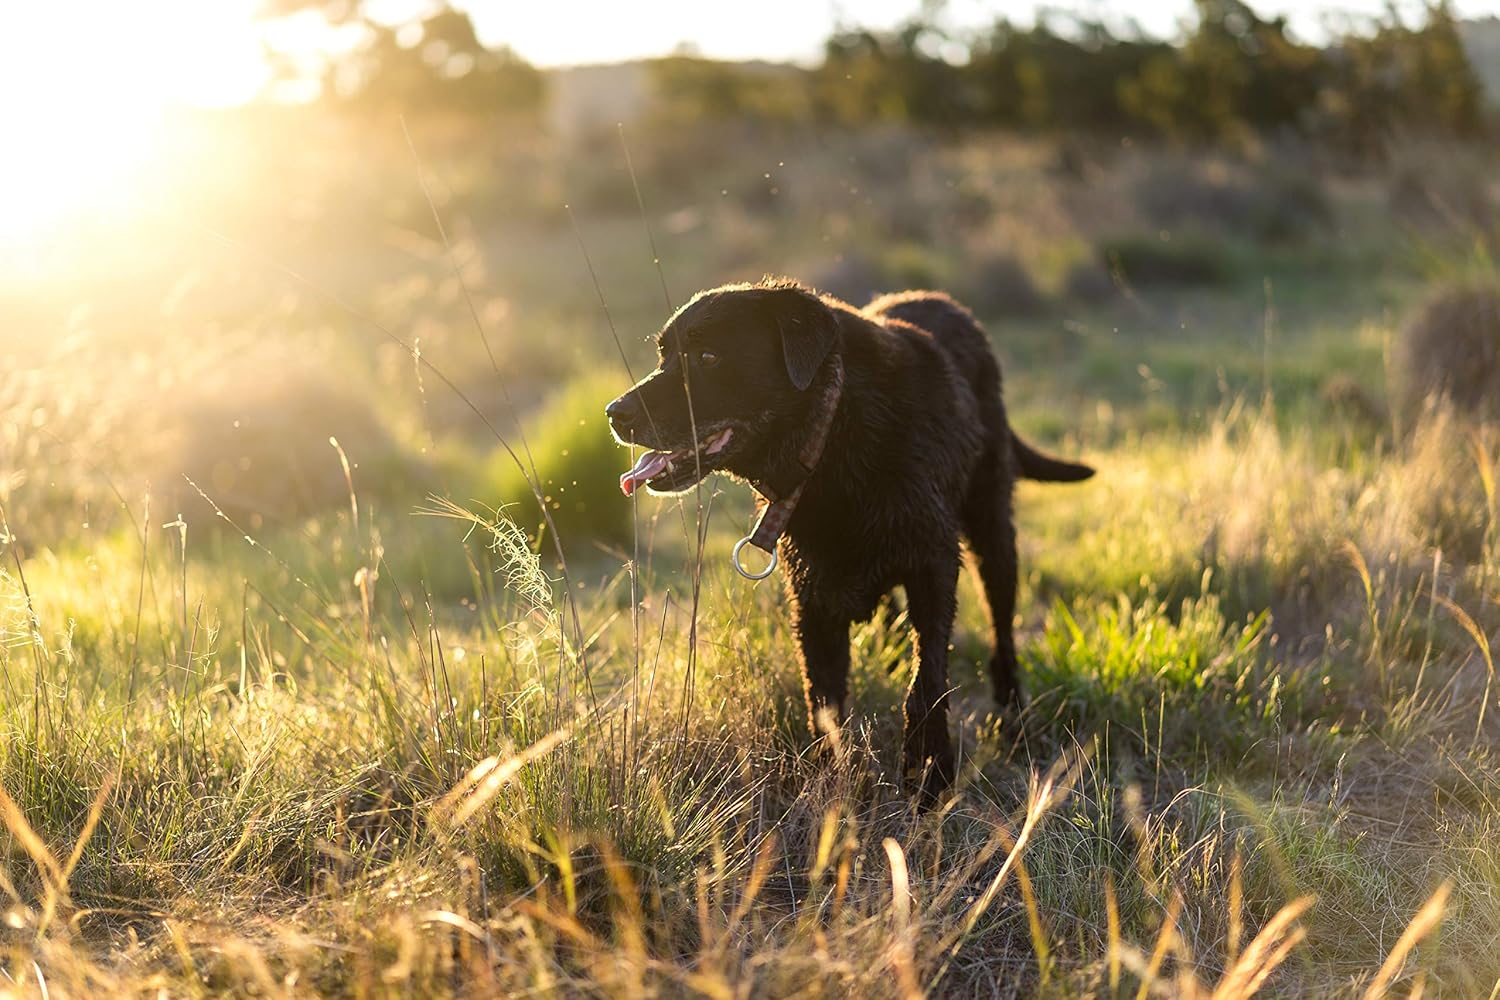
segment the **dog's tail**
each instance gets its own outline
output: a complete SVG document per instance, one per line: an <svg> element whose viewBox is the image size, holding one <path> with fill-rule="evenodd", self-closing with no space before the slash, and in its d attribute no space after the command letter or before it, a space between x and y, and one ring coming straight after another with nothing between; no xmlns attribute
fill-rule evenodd
<svg viewBox="0 0 1500 1000"><path fill-rule="evenodd" d="M1012 431L1011 436L1013 452L1020 476L1030 480L1048 482L1075 482L1085 480L1093 476L1095 471L1091 466L1066 461L1043 453L1028 444Z"/></svg>

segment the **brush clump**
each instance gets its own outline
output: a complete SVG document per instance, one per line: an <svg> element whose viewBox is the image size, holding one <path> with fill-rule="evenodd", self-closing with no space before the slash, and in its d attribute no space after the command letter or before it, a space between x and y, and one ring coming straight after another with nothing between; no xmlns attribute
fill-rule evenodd
<svg viewBox="0 0 1500 1000"><path fill-rule="evenodd" d="M1459 413L1481 419L1500 417L1500 281L1451 285L1434 292L1416 311L1398 335L1394 374L1403 411L1409 419L1440 400L1447 400Z"/></svg>

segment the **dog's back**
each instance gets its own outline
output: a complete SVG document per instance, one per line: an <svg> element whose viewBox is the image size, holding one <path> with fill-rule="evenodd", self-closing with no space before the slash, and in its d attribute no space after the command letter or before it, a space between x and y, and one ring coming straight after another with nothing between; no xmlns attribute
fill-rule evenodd
<svg viewBox="0 0 1500 1000"><path fill-rule="evenodd" d="M1001 370L984 331L973 314L950 296L941 292L916 290L882 295L861 310L878 322L887 317L916 326L932 336L967 380L975 395L982 422L994 442L995 456L1003 456L1008 449L1013 457L1013 476L1047 482L1077 482L1093 475L1089 467L1055 458L1038 451L1012 432L1003 403Z"/></svg>
<svg viewBox="0 0 1500 1000"><path fill-rule="evenodd" d="M969 381L978 399L985 400L997 396L1000 388L1000 370L984 332L971 312L944 292L914 290L884 295L871 302L861 311L878 321L887 317L909 323L929 333Z"/></svg>

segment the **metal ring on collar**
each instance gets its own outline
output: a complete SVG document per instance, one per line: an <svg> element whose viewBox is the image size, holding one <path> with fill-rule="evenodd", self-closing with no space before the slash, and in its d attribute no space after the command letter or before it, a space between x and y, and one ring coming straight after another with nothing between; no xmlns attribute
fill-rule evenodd
<svg viewBox="0 0 1500 1000"><path fill-rule="evenodd" d="M732 563L737 572L747 579L754 581L762 580L770 576L778 566L779 556L774 550L771 554L770 562L763 571L757 573L746 570L741 561L741 554L745 546L753 541L751 536L746 536L737 542L732 551Z"/></svg>

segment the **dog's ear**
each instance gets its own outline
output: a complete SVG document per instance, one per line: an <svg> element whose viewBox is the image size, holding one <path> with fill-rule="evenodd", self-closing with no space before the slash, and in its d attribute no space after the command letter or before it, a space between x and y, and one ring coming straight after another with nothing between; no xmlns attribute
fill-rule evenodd
<svg viewBox="0 0 1500 1000"><path fill-rule="evenodd" d="M811 384L818 370L836 342L837 323L832 310L813 293L799 288L776 289L772 294L772 310L777 323L787 374L798 391L805 391Z"/></svg>

